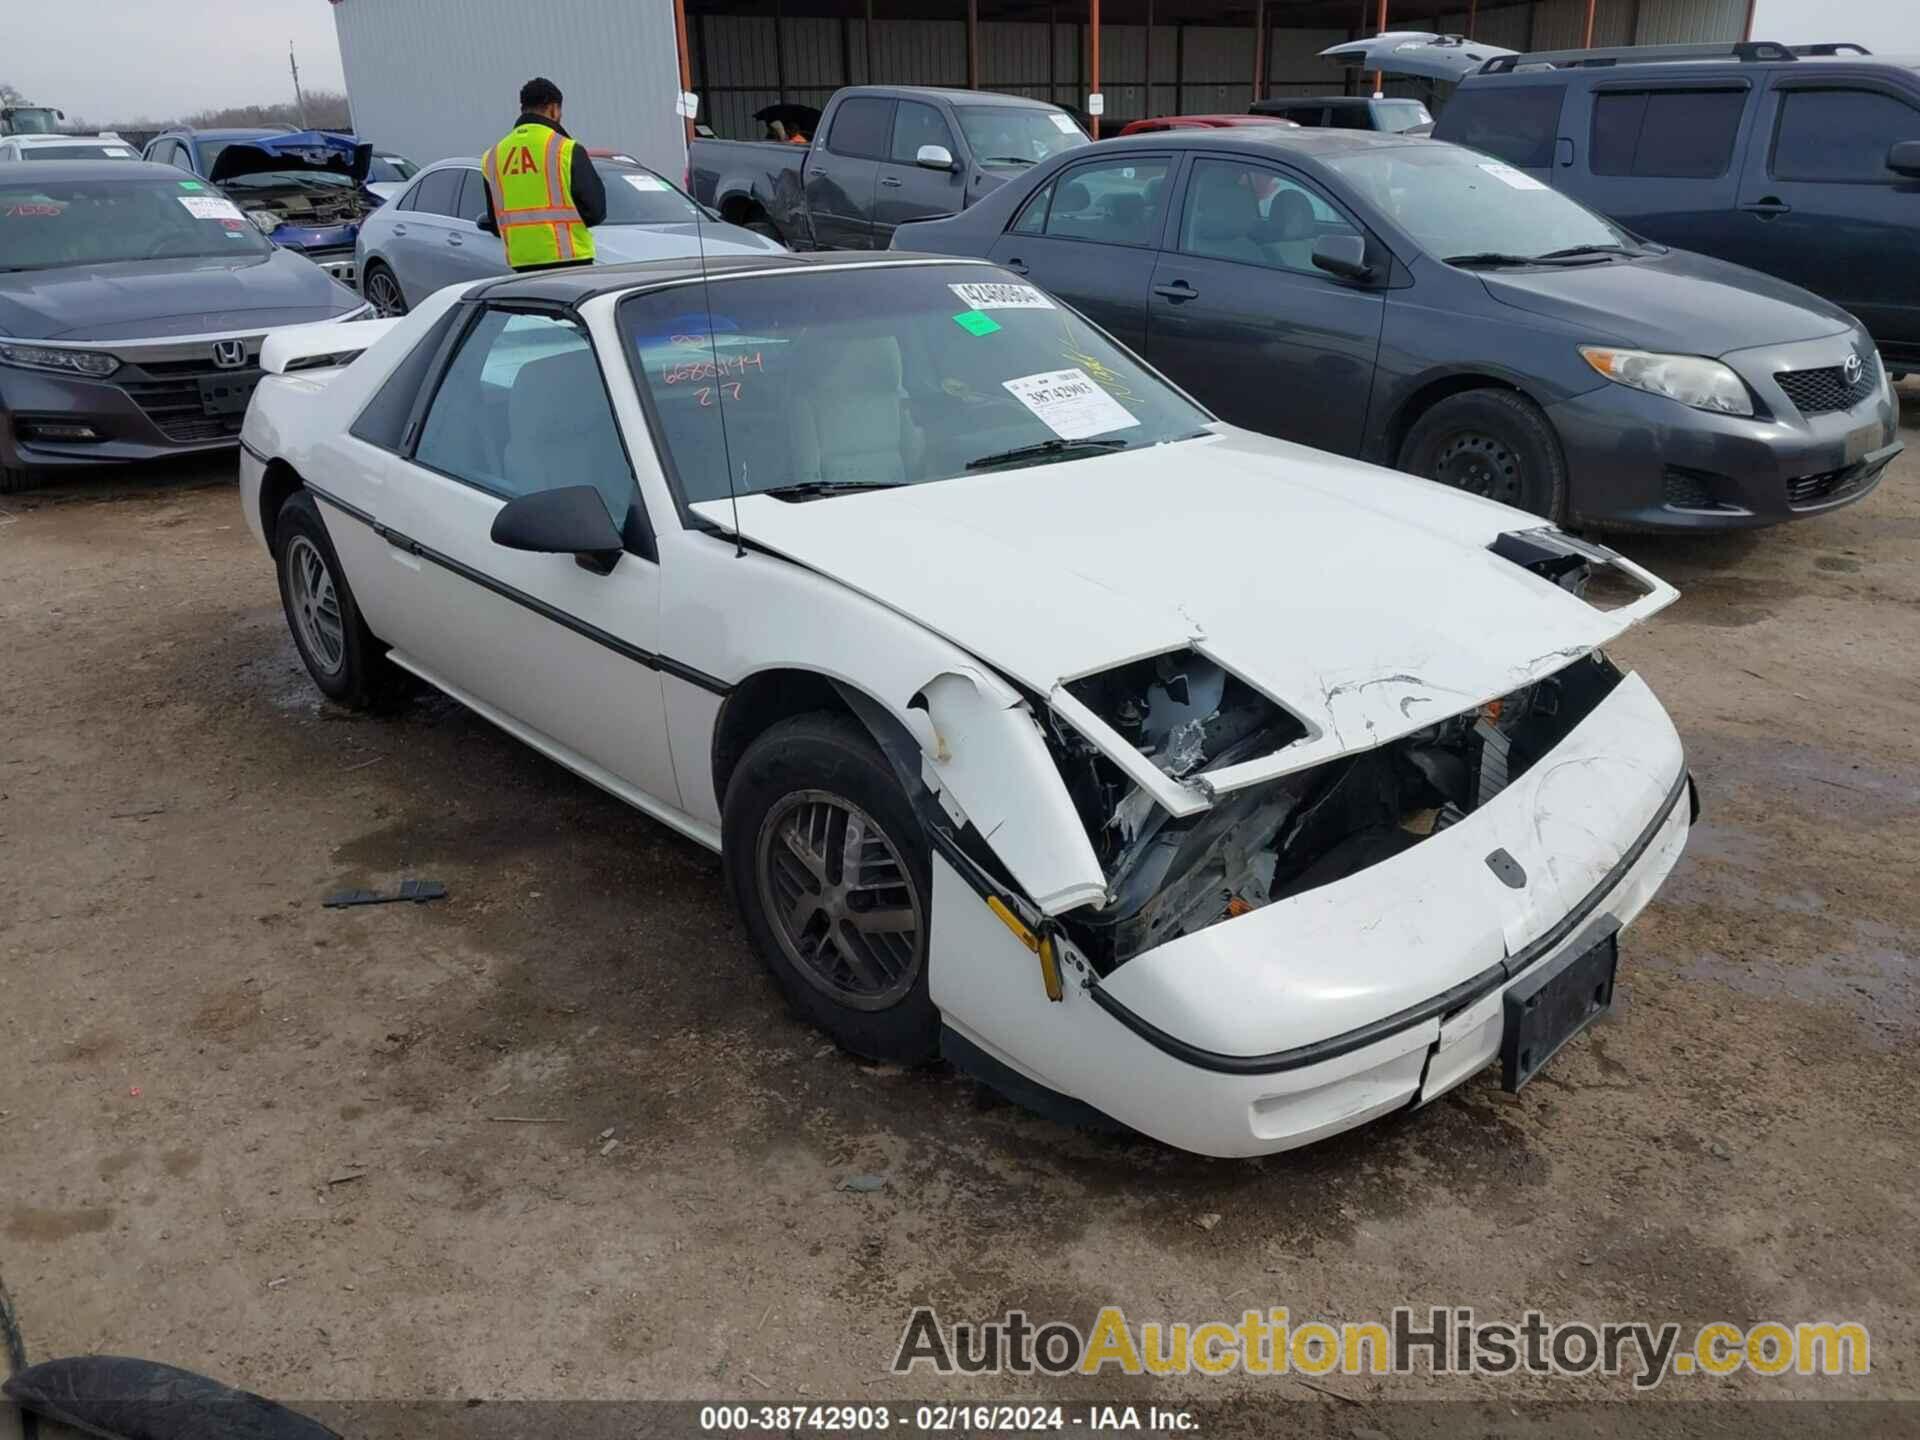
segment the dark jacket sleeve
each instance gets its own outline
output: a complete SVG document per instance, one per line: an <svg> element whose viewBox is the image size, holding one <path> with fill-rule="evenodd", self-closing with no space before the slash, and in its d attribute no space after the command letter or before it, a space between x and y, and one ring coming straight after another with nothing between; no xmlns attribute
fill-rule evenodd
<svg viewBox="0 0 1920 1440"><path fill-rule="evenodd" d="M574 206L580 213L585 224L590 227L600 225L605 221L607 212L606 194L603 181L595 169L584 144L576 143L571 172L571 194Z"/></svg>
<svg viewBox="0 0 1920 1440"><path fill-rule="evenodd" d="M476 222L478 229L485 233L498 235L499 231L492 186L486 183L484 169L481 175L487 206L486 215Z"/></svg>

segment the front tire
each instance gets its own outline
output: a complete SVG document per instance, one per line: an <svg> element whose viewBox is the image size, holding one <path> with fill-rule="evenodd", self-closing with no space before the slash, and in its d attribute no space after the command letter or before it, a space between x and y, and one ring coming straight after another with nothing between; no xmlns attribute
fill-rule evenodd
<svg viewBox="0 0 1920 1440"><path fill-rule="evenodd" d="M311 493L299 489L286 499L276 520L274 548L283 608L298 651L316 685L328 698L354 709L368 709L384 690L389 669L381 645L366 626Z"/></svg>
<svg viewBox="0 0 1920 1440"><path fill-rule="evenodd" d="M9 494L22 492L39 483L30 471L23 467L0 466L0 494Z"/></svg>
<svg viewBox="0 0 1920 1440"><path fill-rule="evenodd" d="M1448 397L1428 409L1411 427L1396 462L1401 470L1558 521L1567 514L1567 475L1558 437L1544 413L1526 397L1505 389L1475 389Z"/></svg>
<svg viewBox="0 0 1920 1440"><path fill-rule="evenodd" d="M408 314L408 306L396 276L388 266L378 261L370 261L362 277L362 295L374 305L377 315L382 318L396 318Z"/></svg>
<svg viewBox="0 0 1920 1440"><path fill-rule="evenodd" d="M929 1062L938 1055L940 1016L929 995L927 962L931 893L930 851L924 830L893 772L862 729L843 716L823 712L788 719L760 736L741 758L728 785L723 810L723 853L728 882L753 944L795 1012L823 1028L844 1049L861 1057L911 1065Z"/></svg>

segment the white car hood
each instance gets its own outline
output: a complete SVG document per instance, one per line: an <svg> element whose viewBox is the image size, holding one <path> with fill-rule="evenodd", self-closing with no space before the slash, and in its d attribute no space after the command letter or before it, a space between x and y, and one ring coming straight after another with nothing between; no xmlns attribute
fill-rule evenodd
<svg viewBox="0 0 1920 1440"><path fill-rule="evenodd" d="M738 501L738 528L752 542L830 576L921 623L1049 700L1103 749L1128 749L1105 725L1089 728L1061 683L1135 659L1191 645L1299 715L1311 732L1276 756L1212 775L1202 791L1222 791L1390 741L1550 674L1678 597L1670 585L1623 564L1652 590L1625 608L1605 612L1486 548L1501 532L1541 528L1541 518L1383 469L1221 425L1205 439L1074 461L795 503L757 494ZM732 529L732 506L721 500L692 507L720 527Z"/></svg>

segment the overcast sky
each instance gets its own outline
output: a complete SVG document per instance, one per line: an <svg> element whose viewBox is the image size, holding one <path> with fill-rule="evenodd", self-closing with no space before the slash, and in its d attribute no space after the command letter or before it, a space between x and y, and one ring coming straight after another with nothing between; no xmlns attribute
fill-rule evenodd
<svg viewBox="0 0 1920 1440"><path fill-rule="evenodd" d="M303 87L345 90L330 4L323 0L17 0L5 21L0 51L0 80L18 88L28 99L103 123L146 117L164 119L213 107L293 99L286 52L291 39L297 52Z"/></svg>

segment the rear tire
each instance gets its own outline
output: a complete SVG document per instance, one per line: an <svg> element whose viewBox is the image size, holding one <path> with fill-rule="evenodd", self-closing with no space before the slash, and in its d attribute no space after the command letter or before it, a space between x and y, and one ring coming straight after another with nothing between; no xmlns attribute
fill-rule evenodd
<svg viewBox="0 0 1920 1440"><path fill-rule="evenodd" d="M289 496L280 509L274 532L274 550L284 611L296 646L315 684L328 698L354 709L367 709L390 690L391 668L381 645L364 622L311 493L300 489Z"/></svg>
<svg viewBox="0 0 1920 1440"><path fill-rule="evenodd" d="M929 995L927 958L931 899L930 849L923 828L892 770L859 725L843 716L822 712L782 721L752 743L733 772L723 806L723 851L727 880L753 945L795 1012L824 1029L843 1049L862 1057L911 1065L931 1062L939 1053L940 1016Z"/></svg>
<svg viewBox="0 0 1920 1440"><path fill-rule="evenodd" d="M392 270L382 262L370 261L362 276L362 296L373 304L377 315L382 318L397 318L409 312L404 295Z"/></svg>
<svg viewBox="0 0 1920 1440"><path fill-rule="evenodd" d="M1526 397L1506 389L1469 390L1443 399L1422 414L1409 431L1397 461L1398 469L1556 520L1567 515L1567 472L1558 437L1544 413Z"/></svg>

